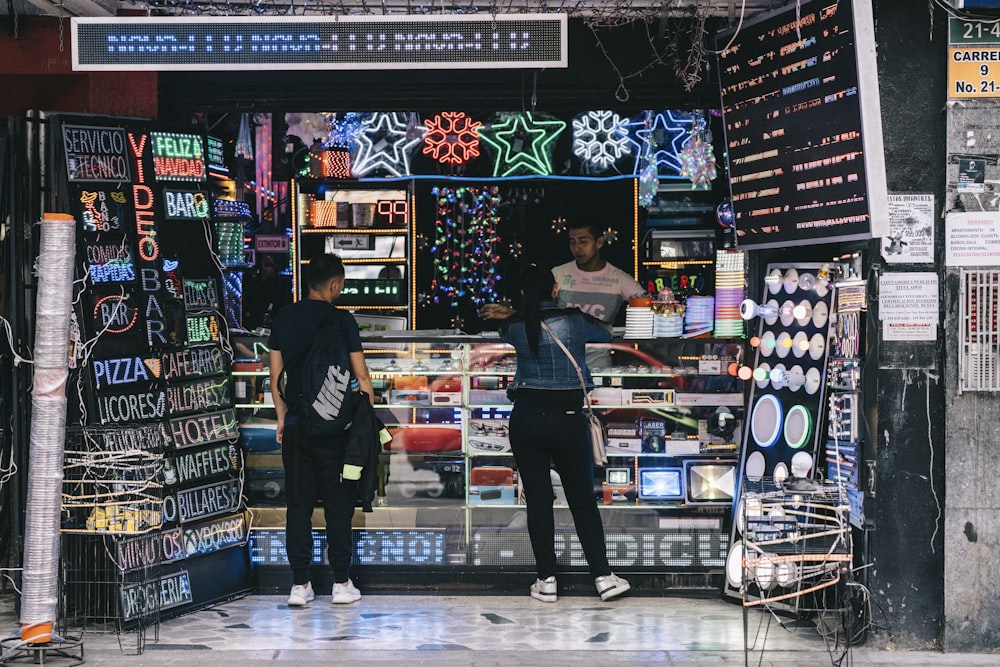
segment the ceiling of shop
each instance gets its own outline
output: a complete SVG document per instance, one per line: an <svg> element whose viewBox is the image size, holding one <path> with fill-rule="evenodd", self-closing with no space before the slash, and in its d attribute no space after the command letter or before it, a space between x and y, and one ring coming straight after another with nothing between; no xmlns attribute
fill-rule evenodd
<svg viewBox="0 0 1000 667"><path fill-rule="evenodd" d="M479 3L473 0L308 0L285 2L278 0L154 0L144 1L122 0L11 0L0 4L0 14L36 15L102 17L126 15L207 15L228 16L384 14L515 13L535 13L564 12L570 15L614 22L698 15L739 20L741 12L745 18L763 11L783 6L797 0L488 0Z"/></svg>

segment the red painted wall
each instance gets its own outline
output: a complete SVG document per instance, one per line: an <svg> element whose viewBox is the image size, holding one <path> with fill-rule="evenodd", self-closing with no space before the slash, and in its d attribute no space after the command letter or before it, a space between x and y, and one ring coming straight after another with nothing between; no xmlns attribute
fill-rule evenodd
<svg viewBox="0 0 1000 667"><path fill-rule="evenodd" d="M6 30L0 33L0 111L0 117L23 115L29 109L115 116L130 116L156 118L158 106L157 72L72 72L69 18L63 19L64 47L60 52L60 20L56 17L18 17L19 35L16 40L11 34L9 22L5 23Z"/></svg>

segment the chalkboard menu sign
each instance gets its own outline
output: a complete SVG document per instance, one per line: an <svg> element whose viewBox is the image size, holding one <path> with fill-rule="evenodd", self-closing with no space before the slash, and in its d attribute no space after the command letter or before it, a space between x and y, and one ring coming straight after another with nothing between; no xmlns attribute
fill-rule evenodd
<svg viewBox="0 0 1000 667"><path fill-rule="evenodd" d="M720 80L731 189L738 243L742 247L778 247L868 238L887 234L888 214L871 0L815 0L764 15L735 32L718 35Z"/></svg>

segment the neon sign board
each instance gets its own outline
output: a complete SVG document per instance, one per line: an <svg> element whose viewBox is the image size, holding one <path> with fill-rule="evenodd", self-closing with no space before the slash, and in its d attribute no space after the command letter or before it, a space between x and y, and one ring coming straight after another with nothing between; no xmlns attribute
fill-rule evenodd
<svg viewBox="0 0 1000 667"><path fill-rule="evenodd" d="M134 327L138 318L138 310L135 306L130 304L131 296L127 294L112 294L101 297L96 301L93 312L94 324L97 330L109 334L119 334L128 332Z"/></svg>
<svg viewBox="0 0 1000 667"><path fill-rule="evenodd" d="M152 391L135 394L123 394L101 395L96 397L100 424L113 424L160 419L164 418L166 406L166 394L161 388Z"/></svg>
<svg viewBox="0 0 1000 667"><path fill-rule="evenodd" d="M199 191L164 190L165 218L169 220L207 220L210 216L210 210L208 197L206 193Z"/></svg>
<svg viewBox="0 0 1000 667"><path fill-rule="evenodd" d="M87 446L96 451L113 452L119 452L131 450L154 451L163 451L171 442L164 423L155 423L128 427L117 427L113 429L84 429L84 438Z"/></svg>
<svg viewBox="0 0 1000 667"><path fill-rule="evenodd" d="M228 480L222 482L181 490L172 495L168 494L163 496L163 523L184 523L193 519L202 518L234 512L239 509L241 497L241 483L237 480Z"/></svg>
<svg viewBox="0 0 1000 667"><path fill-rule="evenodd" d="M212 447L180 452L174 456L168 456L163 458L162 478L164 483L170 486L195 482L222 476L230 476L238 470L239 458L235 446L230 444L223 444Z"/></svg>
<svg viewBox="0 0 1000 667"><path fill-rule="evenodd" d="M131 251L123 242L122 244L87 244L86 249L86 254L88 265L88 274L92 283L131 282L136 279L136 273Z"/></svg>
<svg viewBox="0 0 1000 667"><path fill-rule="evenodd" d="M180 181L197 182L206 180L206 171L203 153L202 139L199 135L187 134L152 132L150 134L154 171L158 181Z"/></svg>
<svg viewBox="0 0 1000 667"><path fill-rule="evenodd" d="M138 356L126 357L100 360L95 358L91 363L97 390L112 386L118 386L139 383L148 383L160 376L161 365L159 359L144 359Z"/></svg>
<svg viewBox="0 0 1000 667"><path fill-rule="evenodd" d="M247 540L247 530L245 518L241 513L229 516L216 518L194 524L120 540L116 545L116 561L119 568L126 572L182 560L188 557L210 553L234 546L245 544Z"/></svg>
<svg viewBox="0 0 1000 667"><path fill-rule="evenodd" d="M84 232L106 232L120 230L126 217L125 210L126 196L124 192L119 190L108 191L98 190L82 190L79 198L81 209L81 220Z"/></svg>
<svg viewBox="0 0 1000 667"><path fill-rule="evenodd" d="M195 344L217 342L220 340L220 330L218 317L214 314L207 314L203 315L188 316L186 319L187 331L187 339L189 344Z"/></svg>
<svg viewBox="0 0 1000 667"><path fill-rule="evenodd" d="M212 409L231 407L232 403L230 386L228 376L213 379L199 380L174 386L167 387L168 412L172 415L177 415L194 412L201 412Z"/></svg>
<svg viewBox="0 0 1000 667"><path fill-rule="evenodd" d="M220 347L203 347L178 350L164 353L161 358L164 376L167 381L171 380L221 374L229 368L229 358Z"/></svg>
<svg viewBox="0 0 1000 667"><path fill-rule="evenodd" d="M130 620L134 619L191 603L193 599L189 574L183 570L149 581L145 581L136 585L124 586L120 591L122 615L125 620Z"/></svg>
<svg viewBox="0 0 1000 667"><path fill-rule="evenodd" d="M189 310L219 308L219 297L216 282L213 278L190 279L184 278L182 281L183 294L185 309Z"/></svg>
<svg viewBox="0 0 1000 667"><path fill-rule="evenodd" d="M217 442L223 440L232 440L240 436L235 413L232 409L222 411L204 414L198 414L170 419L168 426L173 440L174 447L178 449Z"/></svg>
<svg viewBox="0 0 1000 667"><path fill-rule="evenodd" d="M268 17L266 22L254 17L145 17L71 18L74 71L102 70L131 71L268 69L273 70L517 68L564 68L568 66L567 14L418 15L348 15L313 17Z"/></svg>
<svg viewBox="0 0 1000 667"><path fill-rule="evenodd" d="M67 176L69 181L99 181L122 182L131 180L128 163L124 128L63 125L63 145L67 167Z"/></svg>

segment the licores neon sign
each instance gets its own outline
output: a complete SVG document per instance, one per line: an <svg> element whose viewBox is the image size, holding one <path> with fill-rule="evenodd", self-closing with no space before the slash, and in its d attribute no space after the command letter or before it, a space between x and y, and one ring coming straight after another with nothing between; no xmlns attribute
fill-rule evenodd
<svg viewBox="0 0 1000 667"><path fill-rule="evenodd" d="M418 15L350 15L303 17L268 17L265 22L256 17L142 17L72 18L73 70L127 70L136 71L250 69L296 70L365 69L545 68L568 67L567 13L546 14Z"/></svg>

